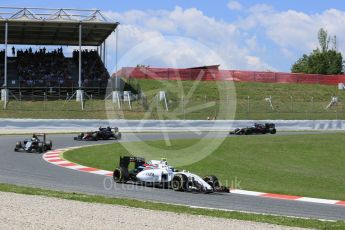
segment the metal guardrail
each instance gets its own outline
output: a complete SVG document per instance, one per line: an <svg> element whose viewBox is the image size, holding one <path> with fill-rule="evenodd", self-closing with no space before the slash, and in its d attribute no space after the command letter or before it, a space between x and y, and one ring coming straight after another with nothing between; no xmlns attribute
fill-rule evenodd
<svg viewBox="0 0 345 230"><path fill-rule="evenodd" d="M49 132L79 132L103 126L119 127L123 131L132 131L136 132L151 131L187 131L191 132L208 131L228 131L235 128L250 126L257 122L272 122L276 124L277 130L282 131L311 131L320 130L324 131L329 130L345 130L345 120L264 120L260 121L254 120L228 120L211 121L189 120L110 120L62 119L0 119L0 132L14 132L19 131L24 132L42 131Z"/></svg>
<svg viewBox="0 0 345 230"><path fill-rule="evenodd" d="M73 87L10 87L9 89L13 95L14 95L20 100L44 100L49 97L50 98L60 99L65 100L68 95L72 95L78 88L77 86ZM95 100L96 99L104 99L104 97L106 93L106 87L83 87L82 89L88 94L93 95Z"/></svg>

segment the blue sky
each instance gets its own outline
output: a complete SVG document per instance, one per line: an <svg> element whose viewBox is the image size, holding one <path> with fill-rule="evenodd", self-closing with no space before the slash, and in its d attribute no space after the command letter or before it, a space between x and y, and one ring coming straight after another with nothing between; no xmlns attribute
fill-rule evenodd
<svg viewBox="0 0 345 230"><path fill-rule="evenodd" d="M338 41L338 51L345 53L345 6L344 1L338 0L319 1L305 0L283 0L277 1L265 0L220 0L216 1L202 0L178 0L168 1L147 0L138 1L130 0L124 1L114 0L83 1L79 0L41 1L33 0L29 1L7 0L1 0L1 6L68 8L97 8L121 23L120 32L119 48L120 66L142 64L153 66L164 66L185 67L203 64L220 64L225 69L262 70L289 71L292 64L304 53L308 53L317 47L317 31L322 27L326 29L330 35L337 35ZM114 70L115 62L115 38L113 34L108 40L108 67Z"/></svg>
<svg viewBox="0 0 345 230"><path fill-rule="evenodd" d="M225 0L218 0L214 1L204 0L173 0L169 1L145 0L103 0L99 1L91 0L86 1L80 0L58 0L60 1L50 0L41 1L35 0L28 1L22 0L5 0L1 1L1 6L17 6L21 7L25 6L40 7L68 8L96 8L104 10L108 10L110 9L114 11L124 12L132 9L145 10L172 9L176 6L180 6L184 8L190 8L194 7L203 11L206 15L221 18L226 18L232 16L225 6L226 6L229 1ZM237 1L243 5L243 6L248 7L258 4L268 4L273 6L278 10L287 10L291 9L299 11L312 13L315 12L320 12L330 8L345 10L345 5L343 0L274 0L268 0L264 1L260 0L242 0L244 1Z"/></svg>

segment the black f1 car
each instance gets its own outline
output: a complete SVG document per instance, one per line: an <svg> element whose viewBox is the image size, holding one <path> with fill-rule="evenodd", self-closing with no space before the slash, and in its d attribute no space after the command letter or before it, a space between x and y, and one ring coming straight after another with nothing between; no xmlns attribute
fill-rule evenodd
<svg viewBox="0 0 345 230"><path fill-rule="evenodd" d="M42 153L52 149L52 142L51 140L47 141L46 138L46 134L44 133L35 133L37 134L33 134L32 138L28 139L26 139L22 142L23 141L18 141L14 149L15 152L21 151L30 152L35 152Z"/></svg>
<svg viewBox="0 0 345 230"><path fill-rule="evenodd" d="M274 123L267 123L263 124L255 123L254 126L250 127L242 128L238 128L233 131L229 132L230 135L243 135L260 134L265 134L269 133L272 134L276 134L276 130L275 125Z"/></svg>
<svg viewBox="0 0 345 230"><path fill-rule="evenodd" d="M111 139L116 140L120 140L122 135L117 127L113 128L107 127L108 128L104 128L100 127L98 131L92 131L84 133L80 133L77 137L74 137L74 141L75 140L83 141L81 140L88 141L109 140Z"/></svg>

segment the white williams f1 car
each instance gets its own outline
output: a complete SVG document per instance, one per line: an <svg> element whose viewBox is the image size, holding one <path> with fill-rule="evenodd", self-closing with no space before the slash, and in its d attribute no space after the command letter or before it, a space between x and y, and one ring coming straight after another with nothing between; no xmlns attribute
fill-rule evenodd
<svg viewBox="0 0 345 230"><path fill-rule="evenodd" d="M140 182L150 184L161 185L167 187L171 181L173 177L174 168L168 166L167 161L163 159L162 161L154 160L150 161L146 163L144 158L138 157L134 157L126 156L124 157L120 157L120 162L119 167L114 170L113 177L115 182L121 183L125 183L128 181ZM130 163L134 163L134 169L128 170Z"/></svg>
<svg viewBox="0 0 345 230"><path fill-rule="evenodd" d="M216 176L207 176L203 178L195 174L185 171L178 172L174 167L168 165L167 161L164 159L160 160L152 160L146 163L144 158L126 156L120 158L120 162L119 167L114 170L113 177L115 182L120 183L124 183L131 181L143 184L158 185L165 187L169 187L176 191L197 192L209 193L216 192L229 192L229 189L221 186ZM128 171L129 164L134 162L134 169Z"/></svg>

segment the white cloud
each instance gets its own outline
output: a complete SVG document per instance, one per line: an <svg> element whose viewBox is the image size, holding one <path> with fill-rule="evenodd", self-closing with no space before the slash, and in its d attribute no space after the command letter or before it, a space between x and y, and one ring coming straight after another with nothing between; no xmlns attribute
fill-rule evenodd
<svg viewBox="0 0 345 230"><path fill-rule="evenodd" d="M249 33L255 29L263 32L267 38L274 42L275 45L278 46L282 53L284 55L292 60L300 56L304 53L309 53L318 46L317 33L320 28L323 28L327 30L330 36L337 35L338 45L338 50L343 53L345 52L345 12L335 9L329 9L319 13L309 14L293 10L281 11L275 11L272 7L265 5L256 5L249 9L250 14L246 17L236 23L238 27Z"/></svg>
<svg viewBox="0 0 345 230"><path fill-rule="evenodd" d="M162 10L150 12L134 10L122 13L108 12L107 15L121 22L119 29L119 57L126 57L127 64L122 62L123 65L129 65L144 64L152 66L165 66L188 67L202 65L222 64L221 68L225 69L230 68L236 69L259 70L269 69L269 65L263 62L259 57L250 52L257 47L256 41L256 37L245 33L242 34L234 23L226 22L214 19L203 14L203 12L195 8L184 9L177 7L171 11ZM115 52L115 38L114 34L108 39L107 44L110 45L108 55Z"/></svg>
<svg viewBox="0 0 345 230"><path fill-rule="evenodd" d="M230 1L227 5L230 10L242 10L243 6L241 5L242 4L236 1Z"/></svg>
<svg viewBox="0 0 345 230"><path fill-rule="evenodd" d="M207 16L201 11L195 8L184 9L179 6L172 10L132 10L122 13L110 12L106 14L121 22L119 33L119 57L123 57L126 53L134 51L142 45L151 48L145 50L146 54L140 53L131 65L144 64L155 66L167 66L188 67L192 66L223 63L221 68L249 70L276 70L275 65L279 62L285 70L289 70L292 63L296 61L304 53L309 53L318 46L317 33L322 26L332 35L337 35L338 43L338 50L345 54L345 12L337 9L330 9L317 13L307 13L294 10L279 11L266 4L257 4L247 8L241 7L241 14L236 21L226 21ZM109 62L114 67L115 38L114 34L106 41L109 46L108 54L111 58ZM230 1L227 7L240 10L240 3L236 1ZM273 62L269 63L264 62L266 57ZM277 57L269 57L273 52Z"/></svg>
<svg viewBox="0 0 345 230"><path fill-rule="evenodd" d="M265 13L273 11L273 7L271 5L265 4L257 4L253 6L252 5L249 9L249 13L250 12L255 14L256 13Z"/></svg>
<svg viewBox="0 0 345 230"><path fill-rule="evenodd" d="M267 64L262 62L260 59L260 58L253 56L245 56L246 61L248 66L252 69L257 70L255 69L266 71L276 71L276 69L271 66Z"/></svg>
<svg viewBox="0 0 345 230"><path fill-rule="evenodd" d="M249 49L254 50L258 49L257 38L255 35L251 37L246 39L245 42L246 46L247 45Z"/></svg>

